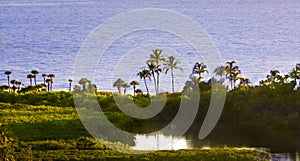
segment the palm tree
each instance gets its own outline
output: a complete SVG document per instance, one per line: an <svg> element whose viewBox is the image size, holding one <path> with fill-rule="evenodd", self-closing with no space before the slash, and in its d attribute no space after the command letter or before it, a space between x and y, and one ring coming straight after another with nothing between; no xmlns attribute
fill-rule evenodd
<svg viewBox="0 0 300 161"><path fill-rule="evenodd" d="M33 74L28 74L27 77L30 81L30 86L32 86L32 79L34 78Z"/></svg>
<svg viewBox="0 0 300 161"><path fill-rule="evenodd" d="M121 88L125 82L120 78L119 78L114 82L113 87L117 87L119 93L121 94Z"/></svg>
<svg viewBox="0 0 300 161"><path fill-rule="evenodd" d="M31 73L34 77L35 87L37 85L36 82L36 75L40 72L37 70L32 70Z"/></svg>
<svg viewBox="0 0 300 161"><path fill-rule="evenodd" d="M18 91L20 91L22 84L22 82L21 81L17 81L16 84L18 87Z"/></svg>
<svg viewBox="0 0 300 161"><path fill-rule="evenodd" d="M156 68L157 68L155 63L153 62L151 63L146 64L148 65L149 72L151 72L151 76L153 77L154 83L155 92L157 93L157 83L155 75Z"/></svg>
<svg viewBox="0 0 300 161"><path fill-rule="evenodd" d="M52 82L53 81L49 78L46 79L47 87L48 91L50 91L50 85Z"/></svg>
<svg viewBox="0 0 300 161"><path fill-rule="evenodd" d="M124 89L124 95L126 95L126 92L127 88L131 87L129 86L131 85L127 83L123 83L122 86Z"/></svg>
<svg viewBox="0 0 300 161"><path fill-rule="evenodd" d="M151 74L149 70L145 69L144 69L138 73L137 72L137 76L139 76L141 80L142 78L144 81L145 87L147 91L147 95L149 95L149 91L147 86L146 79L147 77L151 82Z"/></svg>
<svg viewBox="0 0 300 161"><path fill-rule="evenodd" d="M202 62L196 62L193 68L192 74L194 74L198 75L198 83L202 82L201 81L201 77L202 79L201 74L204 73L209 73L207 69L206 70L207 66Z"/></svg>
<svg viewBox="0 0 300 161"><path fill-rule="evenodd" d="M55 78L55 74L49 74L48 77L49 78L51 79L51 91L53 88L53 78Z"/></svg>
<svg viewBox="0 0 300 161"><path fill-rule="evenodd" d="M89 83L90 85L91 81L86 78L81 78L78 83L81 85L82 85L82 91L84 91L88 88L86 88Z"/></svg>
<svg viewBox="0 0 300 161"><path fill-rule="evenodd" d="M69 85L69 91L71 91L72 84L73 80L72 79L68 79Z"/></svg>
<svg viewBox="0 0 300 161"><path fill-rule="evenodd" d="M226 72L226 78L229 79L230 83L231 81L231 88L232 90L235 86L235 83L238 77L238 75L242 72L237 68L239 68L238 66L234 66L232 65L236 62L234 61L228 61L226 64L225 70Z"/></svg>
<svg viewBox="0 0 300 161"><path fill-rule="evenodd" d="M172 93L174 93L174 70L179 70L183 71L183 69L179 67L176 67L178 66L176 65L180 63L174 59L176 58L174 56L170 56L167 58L169 59L164 62L164 67L163 69L166 75L167 73L170 69L171 75L171 81L172 89Z"/></svg>
<svg viewBox="0 0 300 161"><path fill-rule="evenodd" d="M163 70L160 67L159 62L164 62L165 60L165 58L163 58L162 51L161 49L156 49L152 50L153 54L150 54L150 59L146 61L147 64L149 68L152 73L156 94L158 94L159 90L159 78L160 74L159 73ZM154 73L156 73L156 79L154 74Z"/></svg>
<svg viewBox="0 0 300 161"><path fill-rule="evenodd" d="M136 90L136 86L140 84L135 80L134 79L131 83L130 81L130 85L132 85L134 90L134 95L135 97Z"/></svg>
<svg viewBox="0 0 300 161"><path fill-rule="evenodd" d="M238 77L238 80L241 82L238 84L245 86L249 86L250 82L251 83L249 79L244 77Z"/></svg>
<svg viewBox="0 0 300 161"><path fill-rule="evenodd" d="M217 67L214 71L214 72L218 77L219 75L221 79L225 74L226 76L226 67L224 66L221 66Z"/></svg>
<svg viewBox="0 0 300 161"><path fill-rule="evenodd" d="M46 77L48 77L48 75L44 73L43 72L42 76L44 80L44 84L46 84Z"/></svg>
<svg viewBox="0 0 300 161"><path fill-rule="evenodd" d="M279 73L281 73L277 70L271 70L270 73L270 75L267 75L267 79L270 84L273 83L275 83L279 81L280 80L280 76Z"/></svg>
<svg viewBox="0 0 300 161"><path fill-rule="evenodd" d="M290 78L294 79L295 85L296 87L297 85L297 79L300 79L300 68L293 68L291 72L289 74Z"/></svg>
<svg viewBox="0 0 300 161"><path fill-rule="evenodd" d="M5 71L4 74L8 76L7 77L8 87L10 87L10 79L11 71Z"/></svg>

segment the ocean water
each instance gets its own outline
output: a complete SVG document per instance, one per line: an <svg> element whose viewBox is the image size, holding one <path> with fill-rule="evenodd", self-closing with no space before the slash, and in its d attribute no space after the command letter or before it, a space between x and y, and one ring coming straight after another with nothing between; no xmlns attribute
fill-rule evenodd
<svg viewBox="0 0 300 161"><path fill-rule="evenodd" d="M97 0L82 1L76 0L69 1L51 0L47 1L41 0L0 0L0 85L6 84L6 77L3 73L7 70L12 70L11 79L21 80L27 86L30 81L25 77L34 69L39 69L38 82L42 82L41 73L52 73L56 75L53 86L55 90L68 88L68 79L73 77L74 65L77 59L77 54L87 37L95 28L116 15L136 9L151 8L160 8L175 11L188 17L194 21L208 34L218 50L224 63L234 59L241 70L243 76L248 77L253 84L266 77L270 70L276 69L283 73L288 73L300 60L300 0L287 0L283 1L267 0L260 1L256 0L183 0L147 1L143 0L123 1L119 0L115 1ZM118 75L113 75L119 63L125 63L130 75L124 81L136 80L140 81L140 88L144 90L143 82L135 75L144 66L136 65L134 61L144 62L153 48L160 47L169 54L174 54L182 64L190 64L182 67L189 73L194 62L204 60L194 60L193 56L198 53L180 39L170 33L158 31L145 31L141 30L121 37L109 46L103 57L99 61L94 82L100 90L116 91L111 85ZM161 75L161 90L170 90L170 76ZM142 52L138 55L134 55L134 59L128 59L128 54L138 52L142 49L149 52ZM181 90L183 83L177 80L176 90ZM151 89L152 82L148 82ZM177 72L177 78L181 74Z"/></svg>

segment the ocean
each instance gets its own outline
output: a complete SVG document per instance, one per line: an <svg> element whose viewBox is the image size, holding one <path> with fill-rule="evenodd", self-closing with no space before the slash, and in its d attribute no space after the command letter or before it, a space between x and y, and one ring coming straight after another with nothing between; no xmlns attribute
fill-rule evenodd
<svg viewBox="0 0 300 161"><path fill-rule="evenodd" d="M243 76L249 78L252 84L256 84L268 74L270 70L277 69L283 74L287 74L300 60L300 1L294 0L277 1L273 0L195 0L169 0L159 1L155 0L149 1L142 0L122 1L91 0L87 1L71 0L60 1L56 0L0 0L0 86L8 83L4 71L11 70L11 79L22 81L26 87L30 82L25 76L35 69L40 72L37 78L39 83L43 83L42 73L52 73L56 75L53 86L54 90L68 89L68 79L73 77L73 72L78 53L82 45L92 31L101 24L108 21L113 17L137 9L156 8L170 10L186 16L195 22L206 32L219 52L223 62L234 60L239 67ZM109 46L101 59L100 57L96 69L94 82L99 90L116 91L112 84L120 75L114 75L119 63L125 63L129 74L125 81L129 82L134 79L140 82L139 88L145 91L142 81L135 74L145 67L134 62L145 62L154 48L160 48L171 56L173 51L182 65L189 64L181 67L190 74L194 62L206 60L193 60L194 55L200 54L187 45L179 38L167 32L152 30L140 30L133 33L125 34ZM161 74L161 90L170 91L170 74ZM175 81L176 91L180 91L185 82ZM128 55L136 52L141 52L132 56L128 60ZM175 70L175 77L179 78L180 72ZM147 82L153 92L153 82ZM212 69L209 69L211 74L205 78L212 76Z"/></svg>

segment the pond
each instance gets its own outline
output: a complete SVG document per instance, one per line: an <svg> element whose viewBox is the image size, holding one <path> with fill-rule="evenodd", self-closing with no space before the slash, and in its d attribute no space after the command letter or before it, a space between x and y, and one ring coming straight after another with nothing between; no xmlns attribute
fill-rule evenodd
<svg viewBox="0 0 300 161"><path fill-rule="evenodd" d="M195 146L193 140L184 136L180 137L176 137L176 136L155 133L153 134L139 134L135 135L135 144L136 144L133 148L133 149L138 150L170 150L187 149L191 149ZM272 161L300 161L300 153L296 152L292 152L290 153L272 153L271 155ZM198 145L197 145L197 147L202 147Z"/></svg>

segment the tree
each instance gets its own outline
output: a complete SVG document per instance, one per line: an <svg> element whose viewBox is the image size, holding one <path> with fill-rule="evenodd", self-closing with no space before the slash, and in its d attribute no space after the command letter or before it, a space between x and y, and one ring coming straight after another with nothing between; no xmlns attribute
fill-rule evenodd
<svg viewBox="0 0 300 161"><path fill-rule="evenodd" d="M135 97L136 90L136 86L140 84L135 80L134 79L131 83L130 81L130 85L132 85L134 90L134 95Z"/></svg>
<svg viewBox="0 0 300 161"><path fill-rule="evenodd" d="M239 82L240 81L239 85L245 86L249 86L250 84L251 83L249 79L244 77L238 77Z"/></svg>
<svg viewBox="0 0 300 161"><path fill-rule="evenodd" d="M47 87L48 91L50 91L50 85L52 82L53 81L49 78L46 79Z"/></svg>
<svg viewBox="0 0 300 161"><path fill-rule="evenodd" d="M224 75L226 75L226 67L224 66L220 66L218 67L214 70L214 74L215 72L216 76L220 76L218 77L223 78Z"/></svg>
<svg viewBox="0 0 300 161"><path fill-rule="evenodd" d="M155 49L151 51L154 53L150 54L150 59L146 61L147 64L149 68L152 73L156 94L158 94L159 90L159 79L160 73L162 70L160 67L159 62L164 62L165 60L165 58L163 58L162 50L160 49ZM154 73L156 73L156 79L154 74Z"/></svg>
<svg viewBox="0 0 300 161"><path fill-rule="evenodd" d="M48 77L48 75L44 73L43 72L42 76L44 80L44 84L46 84L46 77Z"/></svg>
<svg viewBox="0 0 300 161"><path fill-rule="evenodd" d="M124 95L126 95L126 92L127 88L131 87L129 86L131 85L127 83L123 83L122 86L124 89Z"/></svg>
<svg viewBox="0 0 300 161"><path fill-rule="evenodd" d="M86 88L89 83L90 85L91 81L86 78L81 78L78 83L81 85L82 85L82 91L84 91L88 88Z"/></svg>
<svg viewBox="0 0 300 161"><path fill-rule="evenodd" d="M293 79L294 79L295 85L296 87L297 85L297 80L300 79L300 68L293 68L291 72L289 73L289 77Z"/></svg>
<svg viewBox="0 0 300 161"><path fill-rule="evenodd" d="M51 85L50 83L51 89L52 91L53 87L53 78L55 78L55 74L49 74L48 77L49 78L51 79Z"/></svg>
<svg viewBox="0 0 300 161"><path fill-rule="evenodd" d="M176 67L178 66L176 65L180 63L174 59L176 58L174 56L170 56L167 58L169 59L164 62L164 67L163 69L166 75L167 73L170 69L171 75L171 81L172 89L172 93L174 93L174 70L179 70L183 71L183 69L179 67Z"/></svg>
<svg viewBox="0 0 300 161"><path fill-rule="evenodd" d="M147 77L151 82L151 74L149 70L145 69L144 69L138 73L137 72L137 76L139 76L141 80L142 78L144 81L145 86L147 93L147 95L149 95L149 91L147 86L146 79Z"/></svg>
<svg viewBox="0 0 300 161"><path fill-rule="evenodd" d="M35 87L37 85L36 80L36 75L40 72L37 70L32 70L31 73L34 77Z"/></svg>
<svg viewBox="0 0 300 161"><path fill-rule="evenodd" d="M153 78L155 91L157 95L157 83L155 75L156 68L156 64L153 62L152 62L147 64L148 65L148 69L150 73L151 71L151 75Z"/></svg>
<svg viewBox="0 0 300 161"><path fill-rule="evenodd" d="M68 79L69 85L69 91L71 91L72 84L73 80L72 79Z"/></svg>
<svg viewBox="0 0 300 161"><path fill-rule="evenodd" d="M5 71L4 73L7 77L8 87L10 87L10 79L11 71Z"/></svg>
<svg viewBox="0 0 300 161"><path fill-rule="evenodd" d="M193 68L192 74L195 75L199 75L197 76L198 78L198 83L202 82L201 81L201 74L205 73L209 73L207 69L206 70L207 66L202 62L196 62Z"/></svg>
<svg viewBox="0 0 300 161"><path fill-rule="evenodd" d="M125 82L120 78L119 78L114 82L113 87L117 87L119 93L121 94L121 88Z"/></svg>
<svg viewBox="0 0 300 161"><path fill-rule="evenodd" d="M226 78L229 79L230 83L231 81L231 89L234 89L236 80L237 80L238 76L241 72L242 71L240 71L238 66L234 66L232 65L236 62L234 61L229 61L227 62L226 63L225 69L226 73Z"/></svg>
<svg viewBox="0 0 300 161"><path fill-rule="evenodd" d="M32 86L32 79L34 78L33 74L28 74L27 77L30 81L30 86Z"/></svg>

